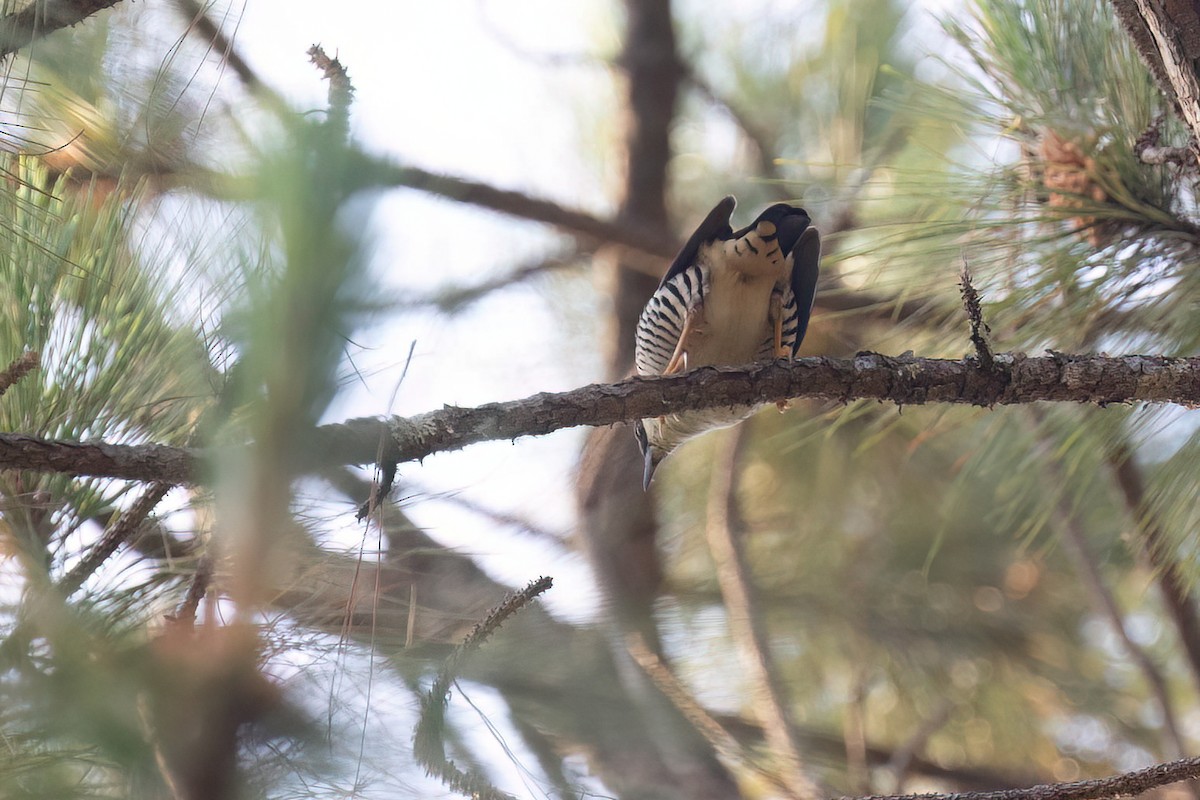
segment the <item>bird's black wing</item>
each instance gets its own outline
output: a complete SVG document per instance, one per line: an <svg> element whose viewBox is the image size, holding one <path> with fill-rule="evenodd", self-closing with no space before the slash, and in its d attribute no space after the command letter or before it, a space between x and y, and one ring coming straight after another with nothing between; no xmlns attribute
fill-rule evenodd
<svg viewBox="0 0 1200 800"><path fill-rule="evenodd" d="M814 301L819 272L819 265L821 245L818 230L810 227L804 231L792 252L793 264L790 279L790 299L785 291L784 324L783 336L785 342L790 342L793 358L798 351L806 333Z"/></svg>
<svg viewBox="0 0 1200 800"><path fill-rule="evenodd" d="M677 275L697 262L699 249L703 244L711 242L719 238L729 238L732 232L730 222L736 203L734 196L726 196L713 208L689 238L666 272L660 284L660 288Z"/></svg>

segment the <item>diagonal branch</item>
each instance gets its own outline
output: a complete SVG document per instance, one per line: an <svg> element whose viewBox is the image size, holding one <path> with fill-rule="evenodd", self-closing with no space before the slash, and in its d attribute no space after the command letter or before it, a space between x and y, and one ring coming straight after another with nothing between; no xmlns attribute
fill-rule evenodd
<svg viewBox="0 0 1200 800"><path fill-rule="evenodd" d="M1195 3L1175 2L1163 2L1159 0L1112 0L1119 18L1158 81L1169 89L1177 111L1182 117L1192 134L1192 148L1194 157L1200 159L1200 75L1195 67L1200 56L1200 8Z"/></svg>
<svg viewBox="0 0 1200 800"><path fill-rule="evenodd" d="M480 774L463 770L446 757L443 740L444 718L448 703L451 684L455 681L466 657L481 646L504 622L552 586L552 579L544 576L531 582L523 589L508 596L474 627L460 646L455 649L443 665L428 692L422 699L422 711L414 733L414 755L430 775L435 775L453 790L479 800L512 800L511 796L496 789Z"/></svg>
<svg viewBox="0 0 1200 800"><path fill-rule="evenodd" d="M33 0L23 8L0 19L0 58L6 57L37 40L60 29L73 26L94 14L116 4L120 0Z"/></svg>
<svg viewBox="0 0 1200 800"><path fill-rule="evenodd" d="M1126 442L1121 442L1111 449L1107 457L1126 508L1138 528L1137 544L1155 570L1163 601L1174 624L1194 681L1200 681L1200 618L1197 614L1195 597L1170 544L1169 538L1154 514L1147 499L1144 479Z"/></svg>
<svg viewBox="0 0 1200 800"><path fill-rule="evenodd" d="M465 178L431 172L421 168L379 159L372 161L375 179L379 185L410 188L466 204L557 227L592 244L616 244L657 258L670 259L678 252L681 243L675 236L658 227L627 222L613 222L576 209L569 208L552 201L517 191L499 188L489 184Z"/></svg>
<svg viewBox="0 0 1200 800"><path fill-rule="evenodd" d="M61 579L57 586L64 596L69 596L79 589L88 578L124 543L134 536L151 512L173 487L168 483L157 483L150 486L138 500L127 510L121 513L113 523L107 528L99 542Z"/></svg>
<svg viewBox="0 0 1200 800"><path fill-rule="evenodd" d="M1064 355L1029 357L1019 354L996 354L994 371L981 371L972 359L950 360L862 353L851 359L818 357L727 367L703 367L680 375L631 378L614 384L594 384L561 393L542 393L523 399L466 408L450 406L408 418L356 419L315 429L306 460L295 465L298 470L313 470L337 464L370 464L378 460L381 431L390 435L391 447L382 458L404 463L483 441L512 439L578 426L597 427L678 412L751 405L804 397L845 402L856 399L872 399L904 405L944 403L984 406L1026 404L1041 401L1105 404L1139 402L1200 406L1200 357ZM54 440L14 433L0 433L0 467L154 482L198 483L211 453L157 444L129 445Z"/></svg>
<svg viewBox="0 0 1200 800"><path fill-rule="evenodd" d="M752 686L753 709L761 725L772 756L779 764L780 777L793 795L800 798L820 797L820 791L807 773L799 734L789 709L786 693L769 645L769 635L743 541L745 534L737 492L738 473L747 438L744 426L732 430L714 464L708 499L706 534L720 589L727 611L727 623Z"/></svg>
<svg viewBox="0 0 1200 800"><path fill-rule="evenodd" d="M611 244L625 249L621 264L657 277L664 271L661 260L674 258L683 242L661 227L632 222L627 219L613 221L539 197L466 178L442 174L384 159L369 159L368 166L377 184L385 187L408 188L526 220L550 225L578 239L586 249ZM816 308L831 312L864 312L889 321L919 316L928 311L926 302L875 295L861 290L852 294L825 291L817 293ZM825 280L821 287L830 288Z"/></svg>

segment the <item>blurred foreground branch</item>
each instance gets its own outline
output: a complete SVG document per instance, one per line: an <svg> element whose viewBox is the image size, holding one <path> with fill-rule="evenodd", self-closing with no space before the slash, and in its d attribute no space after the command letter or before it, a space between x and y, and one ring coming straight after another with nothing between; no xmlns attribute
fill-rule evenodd
<svg viewBox="0 0 1200 800"><path fill-rule="evenodd" d="M464 771L446 757L443 739L445 713L448 702L451 684L456 680L463 660L486 641L505 621L551 587L553 579L543 576L531 582L523 589L508 596L474 627L463 642L444 663L426 696L422 700L422 711L414 736L414 754L430 775L435 775L453 790L479 800L511 800L511 796L499 791L482 774Z"/></svg>
<svg viewBox="0 0 1200 800"><path fill-rule="evenodd" d="M450 406L408 418L364 418L318 427L298 469L313 470L339 464L412 461L479 442L545 434L567 427L608 425L677 412L759 404L797 398L816 398L843 402L869 398L903 405L945 403L984 406L1022 404L1044 401L1099 404L1141 402L1200 406L1200 357L1069 355L1057 353L1036 358L1012 353L995 355L994 370L981 370L974 359L949 360L862 353L850 359L818 357L727 367L703 367L680 375L632 378L614 384L593 384L565 392L537 394L523 399L466 408ZM156 444L131 445L54 440L16 433L0 433L0 467L130 480L198 483L210 452Z"/></svg>

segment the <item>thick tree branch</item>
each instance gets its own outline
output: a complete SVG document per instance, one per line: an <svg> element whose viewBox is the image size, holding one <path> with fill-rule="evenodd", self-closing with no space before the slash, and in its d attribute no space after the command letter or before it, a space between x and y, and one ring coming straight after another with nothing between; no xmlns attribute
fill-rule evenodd
<svg viewBox="0 0 1200 800"><path fill-rule="evenodd" d="M733 367L704 367L675 376L633 378L613 384L594 384L561 393L541 393L528 398L467 408L449 406L409 418L357 419L318 428L305 463L295 465L300 469L315 469L337 464L370 464L380 457L380 437L392 437L381 457L403 463L487 440L513 439L578 426L603 426L671 413L756 404L804 397L840 401L874 399L904 405L946 403L992 406L1046 401L1102 404L1140 402L1200 405L1200 357L1064 355L1026 357L1020 354L996 354L995 370L981 371L972 359L948 360L862 353L851 359L817 357ZM191 449L154 444L128 445L51 440L22 434L0 434L0 467L132 480L177 483L199 483L207 454Z"/></svg>
<svg viewBox="0 0 1200 800"><path fill-rule="evenodd" d="M35 41L62 28L71 27L97 12L115 5L120 0L33 0L23 8L0 19L0 58L6 57Z"/></svg>
<svg viewBox="0 0 1200 800"><path fill-rule="evenodd" d="M1192 133L1193 156L1200 160L1200 76L1197 71L1197 61L1200 57L1200 9L1193 3L1156 0L1112 0L1118 16L1160 84L1165 83L1173 95L1176 109Z"/></svg>

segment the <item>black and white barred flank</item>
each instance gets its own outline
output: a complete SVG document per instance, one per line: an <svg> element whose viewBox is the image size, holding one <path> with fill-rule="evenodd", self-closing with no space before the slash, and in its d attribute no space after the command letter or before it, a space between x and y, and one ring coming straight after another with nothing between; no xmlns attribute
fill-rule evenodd
<svg viewBox="0 0 1200 800"><path fill-rule="evenodd" d="M639 320L636 332L635 365L639 376L659 375L664 372L680 339L688 313L702 304L710 286L709 269L698 263L685 268L663 283L649 300ZM782 344L785 350L794 356L803 337L798 303L790 286L776 287L776 292L782 292L782 309L784 320L782 328ZM761 360L774 358L773 336L769 332L754 359Z"/></svg>

